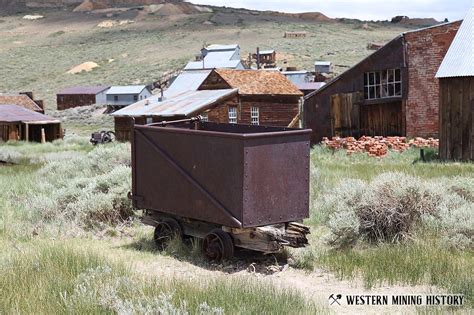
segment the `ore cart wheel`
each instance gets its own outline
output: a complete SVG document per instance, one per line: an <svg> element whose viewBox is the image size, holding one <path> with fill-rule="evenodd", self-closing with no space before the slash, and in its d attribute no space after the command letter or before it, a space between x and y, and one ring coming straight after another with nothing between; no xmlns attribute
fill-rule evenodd
<svg viewBox="0 0 474 315"><path fill-rule="evenodd" d="M225 259L229 259L233 257L234 251L234 245L231 236L227 233L219 229L215 229L204 238L202 245L202 249L203 253L210 261L214 261L219 262Z"/></svg>
<svg viewBox="0 0 474 315"><path fill-rule="evenodd" d="M154 241L159 250L165 250L171 241L174 237L183 238L183 234L182 229L180 225L176 220L172 219L164 219L163 221L159 222L155 229L154 234Z"/></svg>

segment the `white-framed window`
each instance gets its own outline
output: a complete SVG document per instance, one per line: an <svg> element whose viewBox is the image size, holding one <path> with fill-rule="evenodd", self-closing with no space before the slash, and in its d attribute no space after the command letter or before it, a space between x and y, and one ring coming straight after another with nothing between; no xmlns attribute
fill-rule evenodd
<svg viewBox="0 0 474 315"><path fill-rule="evenodd" d="M395 97L402 96L402 90L401 69L389 69L387 70L371 72L366 72L364 75L364 98L367 100L385 98Z"/></svg>
<svg viewBox="0 0 474 315"><path fill-rule="evenodd" d="M151 117L147 117L146 120L146 124L150 124L153 123L153 118Z"/></svg>
<svg viewBox="0 0 474 315"><path fill-rule="evenodd" d="M210 121L208 119L208 114L207 112L205 113L201 113L201 121L206 122Z"/></svg>
<svg viewBox="0 0 474 315"><path fill-rule="evenodd" d="M229 123L232 124L237 124L237 107L229 107L228 109Z"/></svg>
<svg viewBox="0 0 474 315"><path fill-rule="evenodd" d="M251 124L254 125L259 125L259 108L254 106L252 106L251 109Z"/></svg>

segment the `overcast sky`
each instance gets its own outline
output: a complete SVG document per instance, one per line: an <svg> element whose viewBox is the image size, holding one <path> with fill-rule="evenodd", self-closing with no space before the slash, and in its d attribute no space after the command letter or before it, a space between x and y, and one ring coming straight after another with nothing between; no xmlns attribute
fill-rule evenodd
<svg viewBox="0 0 474 315"><path fill-rule="evenodd" d="M307 12L316 11L321 12L330 17L340 17L355 18L367 20L388 20L397 15L406 15L410 17L433 17L439 20L443 20L447 18L451 21L463 18L470 6L474 4L474 0L324 0L320 1L316 0L191 0L190 2L197 4L204 4L262 10L271 10L287 12Z"/></svg>

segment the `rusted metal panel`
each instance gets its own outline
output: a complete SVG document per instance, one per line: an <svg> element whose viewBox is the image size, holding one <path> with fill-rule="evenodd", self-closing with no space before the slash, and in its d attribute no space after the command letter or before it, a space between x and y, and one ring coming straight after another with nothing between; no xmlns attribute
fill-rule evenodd
<svg viewBox="0 0 474 315"><path fill-rule="evenodd" d="M222 124L199 122L193 123L171 124L166 127L160 126L135 126L132 144L133 188L134 203L136 207L232 227L250 227L298 220L306 218L309 212L309 142L310 130L302 130L272 127Z"/></svg>

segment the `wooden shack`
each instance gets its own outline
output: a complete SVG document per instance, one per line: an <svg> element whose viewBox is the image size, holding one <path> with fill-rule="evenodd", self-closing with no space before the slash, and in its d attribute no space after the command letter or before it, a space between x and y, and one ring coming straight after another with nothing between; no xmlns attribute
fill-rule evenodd
<svg viewBox="0 0 474 315"><path fill-rule="evenodd" d="M319 143L323 137L340 136L397 136L420 137L439 137L438 110L439 87L435 75L460 25L459 21L406 32L396 37L371 55L329 82L323 87L305 96L303 116L304 126L313 130L312 143Z"/></svg>
<svg viewBox="0 0 474 315"><path fill-rule="evenodd" d="M108 86L79 86L67 88L57 93L57 110L63 110L76 107L87 106L97 104L106 104L106 93L109 88Z"/></svg>
<svg viewBox="0 0 474 315"><path fill-rule="evenodd" d="M439 80L440 88L439 104L440 142L440 158L444 160L453 160L474 161L474 64L472 63L474 54L474 50L472 34L474 34L474 8L471 8L463 22L445 57L442 62L436 76Z"/></svg>
<svg viewBox="0 0 474 315"><path fill-rule="evenodd" d="M288 31L284 33L284 38L305 38L307 36L307 32L303 31Z"/></svg>
<svg viewBox="0 0 474 315"><path fill-rule="evenodd" d="M20 106L8 104L0 104L0 141L31 141L35 142L52 141L62 137L62 131L60 121L54 118L48 116L25 108Z"/></svg>
<svg viewBox="0 0 474 315"><path fill-rule="evenodd" d="M238 70L219 69L211 71L202 81L198 88L173 94L171 86L169 91L165 91L163 99L156 95L126 107L112 114L115 118L115 129L117 140L126 141L130 139L131 131L134 124L142 124L154 122L175 120L200 115L207 121L213 122L258 125L281 126L298 126L301 100L303 93L281 73L276 71Z"/></svg>

